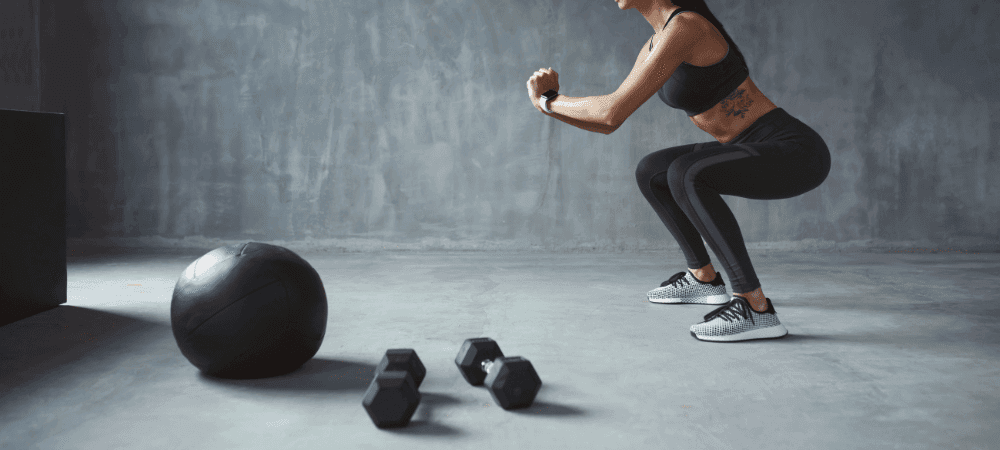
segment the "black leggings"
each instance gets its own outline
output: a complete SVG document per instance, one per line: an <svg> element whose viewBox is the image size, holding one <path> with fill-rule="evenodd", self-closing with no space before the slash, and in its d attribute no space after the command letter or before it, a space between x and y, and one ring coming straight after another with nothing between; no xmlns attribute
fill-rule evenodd
<svg viewBox="0 0 1000 450"><path fill-rule="evenodd" d="M702 240L706 241L723 265L735 293L747 293L761 287L750 261L737 220L720 195L737 196L752 199L783 199L797 196L816 188L826 179L831 167L830 153L822 138L811 128L778 107L761 117L729 143L711 142L685 145L657 151L643 158L635 171L639 188L680 246L689 268L702 268L711 262Z"/></svg>

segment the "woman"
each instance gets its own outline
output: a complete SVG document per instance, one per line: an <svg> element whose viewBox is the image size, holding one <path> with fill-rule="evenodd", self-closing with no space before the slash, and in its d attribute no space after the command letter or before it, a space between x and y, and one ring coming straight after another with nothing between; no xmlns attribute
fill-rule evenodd
<svg viewBox="0 0 1000 450"><path fill-rule="evenodd" d="M748 76L749 72L740 50L702 0L616 0L620 10L637 9L655 30L653 35L643 47L630 74L612 95L575 98L558 94L558 74L549 68L536 71L526 84L534 107L554 118L586 130L610 134L655 93L669 106L686 111L692 122L718 140L664 149L647 155L638 165L636 175L640 190L679 244L687 260L688 270L676 274L646 295L654 303L686 303L724 305L705 316L704 321L691 327L691 335L703 341L736 341L785 337L787 332L762 289L748 256L738 224L720 195L731 195L754 199L782 199L798 196L819 186L830 172L830 151L816 132L775 105L761 93ZM712 265L702 239L707 242L729 276L735 294L727 297L725 284Z"/></svg>

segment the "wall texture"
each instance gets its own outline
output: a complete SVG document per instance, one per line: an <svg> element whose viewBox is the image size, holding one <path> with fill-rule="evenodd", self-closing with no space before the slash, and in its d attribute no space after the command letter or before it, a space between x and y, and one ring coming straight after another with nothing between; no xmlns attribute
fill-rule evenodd
<svg viewBox="0 0 1000 450"><path fill-rule="evenodd" d="M524 85L533 70L545 66L559 71L563 94L578 96L609 94L623 81L653 29L636 11L620 12L613 1L519 0L406 0L347 2L312 0L163 0L73 1L42 0L42 109L69 114L69 233L72 238L115 238L309 240L343 247L621 249L666 248L677 246L635 187L634 168L643 155L661 148L713 139L653 96L612 136L587 132L545 117L530 105ZM969 249L998 249L1000 212L998 170L1000 51L1000 5L990 1L875 0L862 2L804 2L797 0L708 0L747 57L753 80L774 102L816 129L828 142L834 160L830 176L820 188L792 200L764 201L727 197L748 243L787 242L793 247L854 243L909 242Z"/></svg>
<svg viewBox="0 0 1000 450"><path fill-rule="evenodd" d="M29 111L38 111L40 99L39 70L39 38L38 34L39 0L0 0L0 109L11 109Z"/></svg>

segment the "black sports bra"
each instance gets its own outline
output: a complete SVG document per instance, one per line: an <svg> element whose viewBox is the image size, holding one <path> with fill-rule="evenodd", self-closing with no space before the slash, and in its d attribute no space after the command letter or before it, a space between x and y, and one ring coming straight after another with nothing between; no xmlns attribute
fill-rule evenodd
<svg viewBox="0 0 1000 450"><path fill-rule="evenodd" d="M688 116L695 116L710 109L733 92L749 75L749 71L745 61L739 53L731 51L733 44L727 39L727 53L722 60L709 66L701 67L682 62L658 92L660 99L668 106L686 111ZM674 17L685 10L677 9L668 19L667 24ZM652 39L650 43L652 49Z"/></svg>

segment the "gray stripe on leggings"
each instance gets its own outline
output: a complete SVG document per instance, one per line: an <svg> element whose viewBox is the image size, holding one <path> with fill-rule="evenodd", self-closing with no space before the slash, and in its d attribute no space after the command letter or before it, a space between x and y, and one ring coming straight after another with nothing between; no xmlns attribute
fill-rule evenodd
<svg viewBox="0 0 1000 450"><path fill-rule="evenodd" d="M728 152L699 160L690 166L684 173L683 184L685 192L682 198L690 209L695 211L694 217L687 217L693 221L697 221L696 226L699 224L710 233L713 240L720 245L721 254L716 254L720 259L724 259L723 264L727 268L736 266L736 261L725 261L730 258L735 256L724 251L728 246L720 231L714 223L712 227L708 227L703 219L698 213L707 211L701 207L697 207L693 204L692 197L696 196L694 185L695 176L706 167L723 162L730 161L749 157L747 155L735 152ZM744 145L737 144L742 148L752 154L759 154L751 149L748 150ZM711 219L709 216L704 219ZM742 274L745 278L746 273Z"/></svg>

